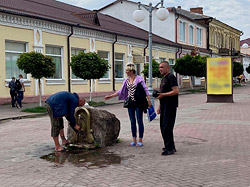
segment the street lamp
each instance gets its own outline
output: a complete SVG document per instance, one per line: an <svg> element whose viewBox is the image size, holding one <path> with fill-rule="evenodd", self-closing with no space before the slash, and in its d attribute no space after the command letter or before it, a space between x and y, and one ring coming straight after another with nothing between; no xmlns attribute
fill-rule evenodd
<svg viewBox="0 0 250 187"><path fill-rule="evenodd" d="M138 9L134 11L133 16L134 20L138 22L142 22L144 20L145 16L143 11L141 8L141 6L149 12L149 39L148 43L149 49L149 76L148 74L149 80L149 84L148 88L153 107L154 105L154 99L152 95L153 91L152 84L152 14L153 10L157 8L160 4L162 6L156 11L156 15L159 20L163 21L167 19L169 14L168 10L163 6L163 4L164 0L161 0L157 5L153 7L151 2L148 7L144 5L140 3L142 2L138 2Z"/></svg>

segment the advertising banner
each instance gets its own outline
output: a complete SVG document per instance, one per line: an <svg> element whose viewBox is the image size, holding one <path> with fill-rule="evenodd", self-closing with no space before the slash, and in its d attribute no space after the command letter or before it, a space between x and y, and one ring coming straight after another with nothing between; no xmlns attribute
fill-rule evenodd
<svg viewBox="0 0 250 187"><path fill-rule="evenodd" d="M223 95L228 95L232 94L232 65L230 56L225 58L207 58L207 94Z"/></svg>

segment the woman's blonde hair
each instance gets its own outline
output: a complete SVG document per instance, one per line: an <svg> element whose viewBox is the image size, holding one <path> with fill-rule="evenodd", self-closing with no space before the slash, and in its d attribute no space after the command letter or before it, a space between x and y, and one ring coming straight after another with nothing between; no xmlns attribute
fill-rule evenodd
<svg viewBox="0 0 250 187"><path fill-rule="evenodd" d="M136 72L135 65L133 64L127 64L126 66L126 70L131 71L134 73Z"/></svg>

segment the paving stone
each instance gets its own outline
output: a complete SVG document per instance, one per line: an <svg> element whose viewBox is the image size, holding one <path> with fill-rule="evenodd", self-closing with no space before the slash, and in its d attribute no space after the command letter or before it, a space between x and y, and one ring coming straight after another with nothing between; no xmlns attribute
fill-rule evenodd
<svg viewBox="0 0 250 187"><path fill-rule="evenodd" d="M121 132L119 137L122 142L106 148L109 152L113 152L123 158L121 164L112 165L105 167L95 167L91 168L83 167L78 167L67 161L63 164L54 163L40 159L40 156L49 154L53 152L53 143L50 137L50 124L48 116L33 118L0 122L0 187L29 186L50 187L61 186L79 187L88 186L131 186L188 187L218 187L222 186L237 187L245 187L250 186L250 180L249 176L250 170L250 117L249 113L250 109L250 85L248 85L234 90L234 103L206 103L206 94L192 94L180 96L180 106L177 113L177 119L174 131L177 151L176 154L169 156L161 156L163 144L159 126L159 118L149 123L145 121L145 127L144 146L140 148L128 146L132 139L127 111L119 104L100 107L115 114L121 121Z"/></svg>

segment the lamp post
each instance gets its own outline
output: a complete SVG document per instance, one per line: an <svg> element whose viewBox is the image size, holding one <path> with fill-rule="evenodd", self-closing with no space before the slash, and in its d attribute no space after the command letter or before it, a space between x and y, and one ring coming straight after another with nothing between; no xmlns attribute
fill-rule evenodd
<svg viewBox="0 0 250 187"><path fill-rule="evenodd" d="M159 20L163 21L167 19L169 14L168 10L163 6L163 4L164 0L160 0L162 1L157 4L158 5L152 6L152 3L149 3L149 6L142 5L141 2L138 2L138 9L134 11L133 16L134 20L138 22L142 22L144 20L145 16L143 10L140 8L142 7L149 12L149 39L148 43L149 49L149 72L148 76L149 80L149 84L148 88L150 96L151 101L153 106L154 106L154 99L152 95L153 91L152 84L152 12L160 5L162 6L156 11L156 15Z"/></svg>

